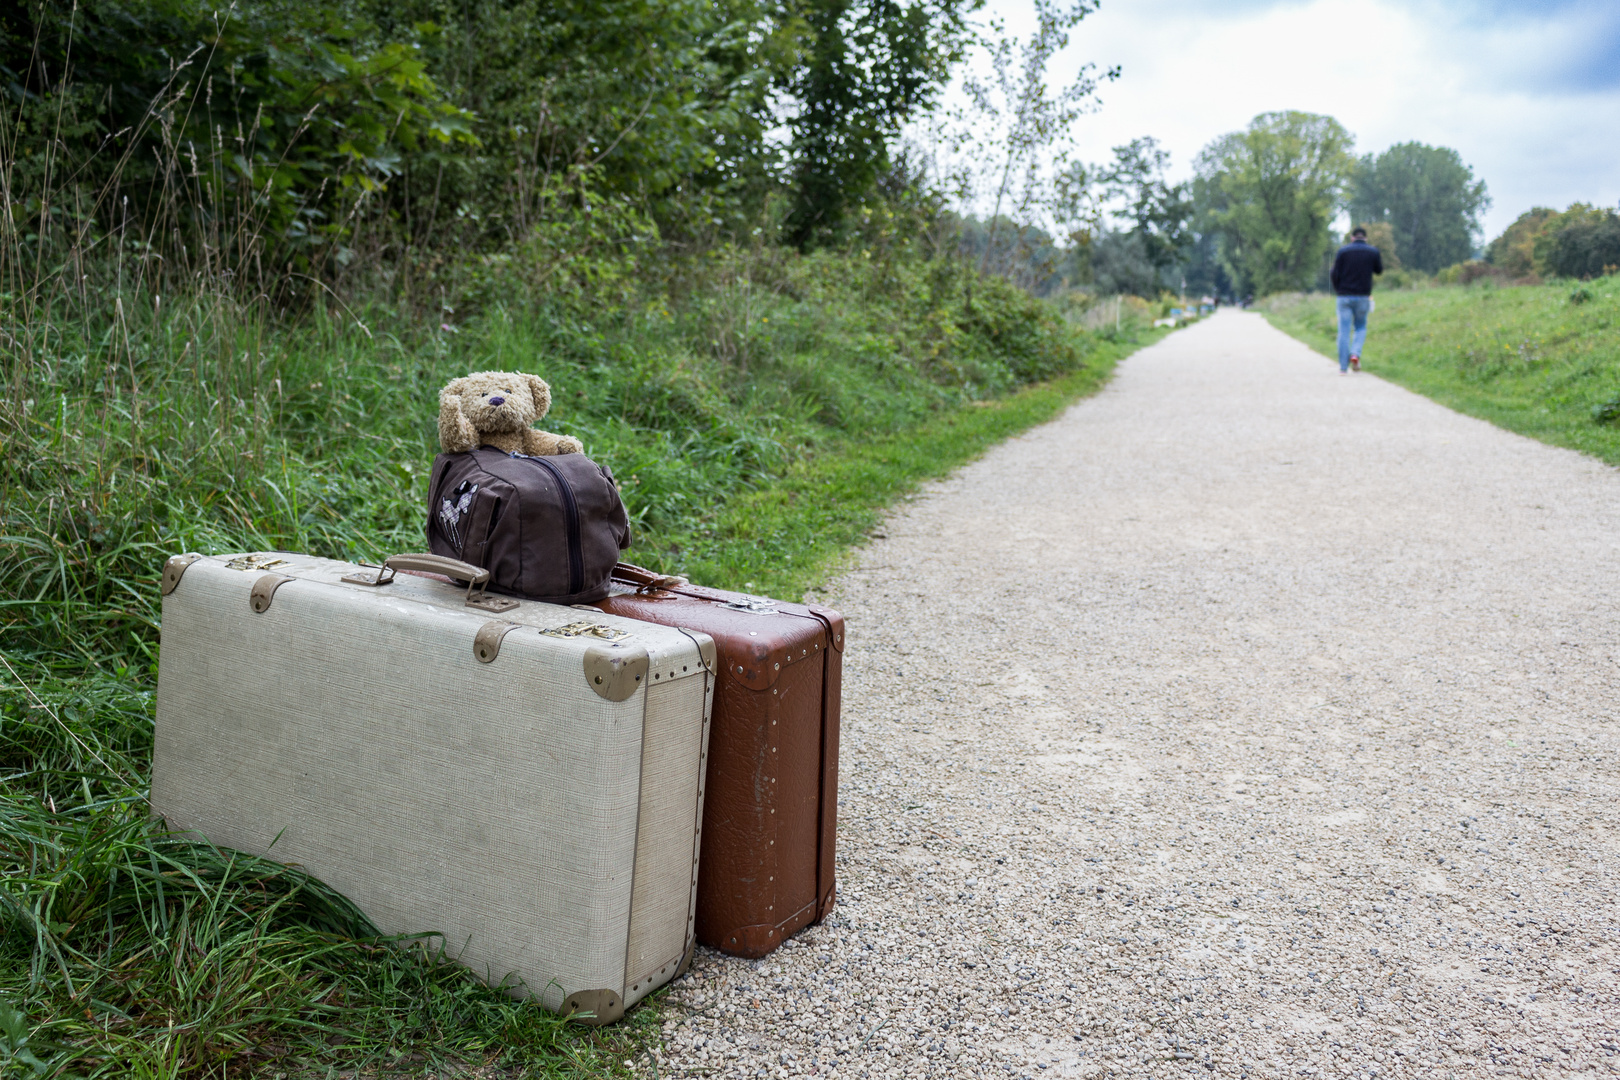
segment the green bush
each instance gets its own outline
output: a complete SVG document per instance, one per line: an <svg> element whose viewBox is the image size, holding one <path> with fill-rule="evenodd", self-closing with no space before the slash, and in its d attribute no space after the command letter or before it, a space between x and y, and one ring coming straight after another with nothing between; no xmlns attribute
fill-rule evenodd
<svg viewBox="0 0 1620 1080"><path fill-rule="evenodd" d="M1605 211L1602 216L1573 221L1549 235L1545 248L1544 266L1548 274L1569 278L1588 279L1620 271L1620 216L1613 211Z"/></svg>
<svg viewBox="0 0 1620 1080"><path fill-rule="evenodd" d="M431 147L473 143L470 113L450 103L425 68L419 28L387 40L357 4L248 3L221 9L198 0L82 0L74 5L35 4L11 13L0 28L0 63L19 117L10 135L17 157L7 166L20 219L89 235L123 228L133 221L145 241L173 249L165 233L179 225L188 240L237 248L235 260L314 267L328 242L346 235L360 204L402 169L402 154L428 152ZM71 187L53 191L65 174Z"/></svg>

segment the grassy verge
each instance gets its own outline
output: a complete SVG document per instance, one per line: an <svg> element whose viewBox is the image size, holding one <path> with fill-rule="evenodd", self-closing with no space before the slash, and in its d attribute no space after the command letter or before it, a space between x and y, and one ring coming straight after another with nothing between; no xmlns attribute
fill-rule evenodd
<svg viewBox="0 0 1620 1080"><path fill-rule="evenodd" d="M575 434L621 478L637 530L636 558L698 580L793 596L810 587L896 496L1097 387L1133 342L1075 330L1005 283L968 279L950 266L821 255L735 272L609 310L555 304L487 305L476 317L411 328L383 309L309 313L295 321L212 294L156 297L90 275L44 324L20 324L0 305L6 395L0 410L0 1025L0 1061L39 1075L166 1077L352 1071L378 1076L481 1066L540 1077L620 1075L657 1030L655 1009L639 1009L612 1030L583 1030L509 998L425 950L382 939L346 901L284 866L164 838L145 818L159 623L157 572L167 554L280 548L367 559L420 547L426 479L435 448L436 389L453 376L486 367L538 371L555 387L550 429Z"/></svg>
<svg viewBox="0 0 1620 1080"><path fill-rule="evenodd" d="M1370 324L1364 368L1452 408L1538 440L1587 453L1613 465L1620 465L1620 347L1615 332L1620 323L1620 277L1610 276L1590 282L1501 287L1488 283L1380 293ZM1271 323L1326 355L1336 356L1336 324L1332 297L1290 295L1269 298L1259 306Z"/></svg>
<svg viewBox="0 0 1620 1080"><path fill-rule="evenodd" d="M926 480L937 478L974 459L997 442L1055 417L1067 406L1105 386L1120 359L1169 332L1158 329L1096 344L1082 369L997 399L943 414L912 427L840 448L837 452L796 464L768 488L748 493L727 504L709 532L686 560L687 571L701 580L725 583L739 589L792 598L819 587L854 545L862 543L890 505Z"/></svg>

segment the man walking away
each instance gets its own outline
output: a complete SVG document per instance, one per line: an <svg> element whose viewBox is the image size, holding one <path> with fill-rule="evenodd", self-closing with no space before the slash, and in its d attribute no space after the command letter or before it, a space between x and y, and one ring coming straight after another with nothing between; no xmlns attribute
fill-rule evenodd
<svg viewBox="0 0 1620 1080"><path fill-rule="evenodd" d="M1338 330L1338 356L1341 375L1360 368L1360 357L1365 342L1374 276L1382 274L1383 268L1380 250L1367 242L1365 228L1358 226L1352 230L1351 242L1338 249L1330 274L1330 281L1337 298Z"/></svg>

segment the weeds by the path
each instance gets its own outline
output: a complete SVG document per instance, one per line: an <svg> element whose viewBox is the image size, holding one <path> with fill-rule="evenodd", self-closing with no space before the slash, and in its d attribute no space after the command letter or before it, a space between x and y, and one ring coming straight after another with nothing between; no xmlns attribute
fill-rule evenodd
<svg viewBox="0 0 1620 1080"><path fill-rule="evenodd" d="M159 621L157 574L172 552L286 548L357 559L419 549L438 386L454 375L482 367L537 370L553 382L557 408L545 426L577 435L621 477L638 532L633 558L705 580L797 597L900 494L1099 385L1133 343L1069 330L1023 295L980 282L971 312L930 306L922 284L885 293L860 280L860 263L806 260L795 288L754 298L743 354L702 348L715 325L701 304L589 320L569 309L489 310L476 321L395 334L384 312L349 312L286 324L217 295L188 298L107 289L114 304L8 332L5 375L11 396L0 427L0 886L0 1053L26 1072L89 1076L213 1076L271 1069L324 1075L329 1066L386 1076L470 1063L544 1076L613 1075L656 1030L656 1006L603 1031L565 1024L476 980L423 947L380 940L352 906L293 869L166 838L145 816Z"/></svg>
<svg viewBox="0 0 1620 1080"><path fill-rule="evenodd" d="M1545 442L1586 452L1616 466L1620 461L1620 275L1585 282L1558 282L1534 286L1497 286L1491 283L1376 293L1364 368L1457 410ZM1327 355L1336 357L1336 321L1333 297L1295 294L1269 298L1259 306L1272 324Z"/></svg>

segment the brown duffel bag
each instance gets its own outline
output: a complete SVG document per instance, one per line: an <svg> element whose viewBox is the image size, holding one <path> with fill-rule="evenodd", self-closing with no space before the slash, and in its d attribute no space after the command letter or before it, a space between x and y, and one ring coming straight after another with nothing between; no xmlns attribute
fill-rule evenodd
<svg viewBox="0 0 1620 1080"><path fill-rule="evenodd" d="M426 537L431 552L490 570L489 590L527 599L562 604L591 602L606 596L618 554L630 544L630 522L609 469L580 454L532 457L484 446L468 452L437 455L430 480Z"/></svg>

